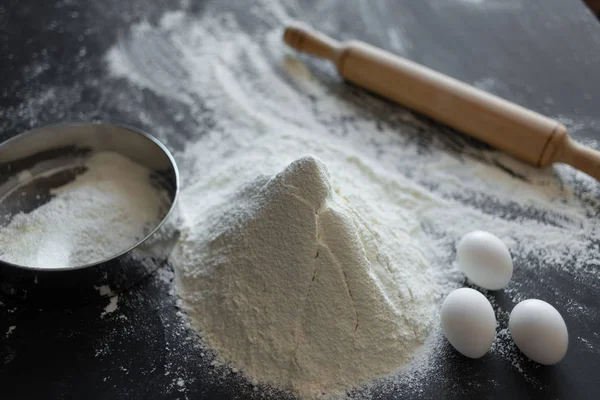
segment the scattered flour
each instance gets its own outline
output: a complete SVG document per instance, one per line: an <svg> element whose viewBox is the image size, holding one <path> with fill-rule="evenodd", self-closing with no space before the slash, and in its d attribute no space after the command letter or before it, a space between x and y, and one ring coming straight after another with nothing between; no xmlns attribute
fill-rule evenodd
<svg viewBox="0 0 600 400"><path fill-rule="evenodd" d="M411 325L424 330L415 332L412 344L404 330L396 331L392 320L386 332L395 332L406 356L392 365L386 354L376 353L361 366L347 363L354 354L335 353L349 344L336 333L310 344L329 343L328 351L318 354L302 341L320 332L350 332L359 310L386 297L386 302L372 318L403 309L408 319L414 313L436 318L428 304L465 281L454 269L454 248L461 235L479 228L495 233L507 243L515 260L515 279L505 291L508 304L526 296L535 296L533 284L525 295L518 289L527 280L536 280L549 269L593 291L598 284L598 186L594 180L564 165L541 171L420 119L397 105L390 105L343 84L330 64L291 53L281 42L281 26L301 11L269 1L253 1L245 21L237 21L224 5L209 2L201 17L170 11L155 25L141 21L106 55L112 74L162 96L185 109L185 133L193 139L176 156L182 171L183 187L180 203L183 214L182 236L174 256L184 306L194 325L221 359L250 376L250 382L268 381L295 387L296 391L309 395L321 390L339 391L397 369L413 355L424 353L440 356L435 347L444 342L430 336L421 350L414 353L425 336L439 333L426 319ZM332 318L330 307L316 307L325 291L312 293L316 283L304 276L318 261L295 261L272 268L273 260L290 252L279 253L290 235L309 231L290 228L318 222L303 209L310 185L286 187L281 184L296 161L309 154L321 160L330 174L316 180L331 188L324 204L351 220L341 231L364 239L354 249L362 247L372 273L347 279L347 294L341 278L326 287L342 300L338 319ZM523 372L520 355L510 344L507 331L502 330L491 352ZM352 370L337 383L336 366L325 370L311 387L309 365L322 361L332 364L331 356ZM297 205L286 214L277 214L290 225L266 224L268 211L288 201ZM593 323L599 311L584 306L573 315L582 325ZM553 303L561 310L581 306L566 294L558 294ZM365 302L349 301L353 285L366 289ZM416 265L428 265L398 284L393 273L413 270ZM409 289L424 302L395 304ZM277 310L290 309L291 328L284 330ZM355 258L347 264L355 274L367 268ZM388 272L397 289L390 288L376 272ZM231 257L247 246L260 251L248 252L246 258ZM311 236L297 244L319 246ZM330 325L306 324L307 317ZM299 338L296 361L291 355ZM417 285L416 281L427 277L432 281ZM352 350L359 360L362 348ZM331 262L325 271L337 271ZM360 323L356 334L369 325ZM269 291L248 291L247 286ZM364 348L376 345L365 339ZM406 258L416 262L406 267ZM309 265L295 270L291 265ZM375 366L367 374L365 366Z"/></svg>
<svg viewBox="0 0 600 400"><path fill-rule="evenodd" d="M565 166L542 170L531 167L501 153L473 148L464 140L418 119L409 112L397 106L390 107L359 92L342 93L346 98L334 91L341 83L330 66L315 60L312 72L282 45L280 28L285 21L283 16L276 28L250 35L241 28L230 13L212 14L209 8L199 21L180 12L167 13L156 28L145 22L133 27L131 35L108 52L108 60L114 74L196 109L202 106L215 116L214 125L205 133L199 125L198 142L187 145L185 152L177 154L185 187L197 180L198 175L210 174L218 164L228 163L240 173L246 173L231 158L244 152L258 164L267 156L282 158L287 163L308 153L319 156L331 170L345 150L320 155L320 144L336 137L344 147L357 152L356 163L361 163L363 159L374 160L392 181L401 176L426 192L444 206L424 211L428 215L427 227L444 246L441 255L447 256L447 248L461 236L474 228L483 226L508 242L512 252L543 255L544 260L566 270L588 264L592 255L586 251L599 236L594 216L598 207L594 192L597 188L594 180ZM266 1L265 8L277 15L285 12L275 5ZM285 150L290 142L306 149L293 154ZM576 253L573 263L554 263ZM167 66L157 61L164 59L176 60ZM245 177L251 179L256 171L254 167ZM203 199L210 202L211 194L205 193ZM252 153L256 146L263 152Z"/></svg>
<svg viewBox="0 0 600 400"><path fill-rule="evenodd" d="M0 228L0 259L10 263L38 267L50 267L73 266L96 262L127 249L154 227L164 201L162 194L151 185L148 170L141 166L116 153L104 152L93 155L86 163L87 170L72 182L53 190L54 197L47 203L27 214L22 213L15 215L8 225Z"/></svg>
<svg viewBox="0 0 600 400"><path fill-rule="evenodd" d="M103 319L106 315L111 313L115 311L118 307L118 302L119 296L115 295L109 298L109 303L104 309L100 316Z"/></svg>
<svg viewBox="0 0 600 400"><path fill-rule="evenodd" d="M113 292L109 285L102 285L101 286L97 286L93 287L97 290L98 290L100 296L104 296L109 297L113 295Z"/></svg>
<svg viewBox="0 0 600 400"><path fill-rule="evenodd" d="M15 331L16 327L16 326L12 325L14 326L9 326L5 336L7 338L9 338L14 331Z"/></svg>
<svg viewBox="0 0 600 400"><path fill-rule="evenodd" d="M263 172L267 177L282 171L292 161L306 154L317 154L328 166L333 187L343 175L326 152L313 151L313 144L336 137L342 145L341 155L350 149L375 168L376 173L400 181L400 188L408 181L442 204L416 216L429 241L425 255L430 262L430 273L443 283L452 266L454 244L463 232L483 228L493 231L509 243L515 262L515 278L505 290L507 310L519 300L536 295L535 280L546 288L541 293L555 293L554 303L574 323L592 333L597 323L598 307L578 303L580 290L569 292L542 279L551 270L565 281L575 281L581 291L597 292L599 278L598 183L566 166L542 171L524 165L515 160L462 139L440 127L418 119L396 105L390 105L342 84L331 67L318 60L296 55L282 46L279 29L289 17L315 21L315 26L344 38L344 22L329 10L356 8L359 14L372 7L377 18L384 16L377 8L387 3L360 1L361 6L318 2L307 7L292 0L281 6L272 1L252 0L244 2L247 12L239 22L230 13L236 2L209 2L191 18L180 12L168 12L159 24L140 23L110 51L108 59L112 73L148 90L121 90L123 81L84 76L90 80L54 86L43 85L31 93L31 84L20 106L0 109L3 133L64 119L84 120L110 118L118 110L119 118L145 126L174 149L188 148L176 155L188 187L199 181L200 172L233 166L235 156L254 157L255 161L247 171L237 168L247 183L255 181L265 159L285 158ZM527 376L528 364L513 346L508 331L501 326L491 356L500 357ZM520 1L462 0L452 1L431 2L435 8L460 6L475 11L514 9L520 7ZM578 112L576 122L573 115L557 117L574 132L598 128L595 118L584 124ZM401 52L411 47L398 25L386 34L391 48ZM118 334L113 332L98 349L97 355L112 360ZM578 351L598 352L598 335L580 339ZM393 392L396 397L417 398L424 384L414 376L406 397ZM440 339L430 336L423 349L440 357ZM183 375L186 389L196 379L218 375L209 368L205 374ZM164 112L147 112L148 98L165 106ZM164 374L176 375L183 364L173 360ZM31 76L51 67L48 61L33 65ZM345 34L359 36L361 15ZM482 80L479 84L492 92L500 89L492 80ZM435 370L422 381L443 379ZM129 320L116 328L121 333L134 324ZM283 144L297 141L295 149L291 155ZM450 286L461 284L460 278L448 275ZM198 354L212 361L209 349L198 350ZM169 270L159 279L167 284L172 278ZM216 208L221 203L220 194L211 199ZM256 379L250 379L256 390L263 388ZM374 390L375 398L388 397ZM598 148L598 143L590 140L587 144ZM526 85L523 90L531 92L535 89ZM84 96L91 91L100 97ZM258 154L248 154L257 147ZM431 336L438 335L434 326ZM90 61L96 70L97 61Z"/></svg>

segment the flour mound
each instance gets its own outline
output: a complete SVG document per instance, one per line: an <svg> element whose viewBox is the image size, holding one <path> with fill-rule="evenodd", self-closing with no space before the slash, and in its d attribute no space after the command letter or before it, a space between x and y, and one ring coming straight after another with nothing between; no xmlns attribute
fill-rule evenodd
<svg viewBox="0 0 600 400"><path fill-rule="evenodd" d="M225 203L184 207L190 200L182 202L185 221L181 240L173 254L183 303L195 327L200 331L207 343L218 351L221 357L253 378L291 389L303 396L315 396L321 393L338 393L381 376L388 375L409 361L424 341L429 331L434 310L435 298L425 262L418 256L402 259L394 257L393 246L418 246L381 235L356 213L349 202L334 192L326 167L318 158L308 156L296 160L274 177L262 176L235 191ZM188 188L183 197L189 199L196 195L198 204L202 203L207 185Z"/></svg>

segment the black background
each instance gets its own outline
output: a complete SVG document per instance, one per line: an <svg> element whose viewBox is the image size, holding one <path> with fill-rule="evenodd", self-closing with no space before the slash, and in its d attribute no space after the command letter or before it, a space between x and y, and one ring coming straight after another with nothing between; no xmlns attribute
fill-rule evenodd
<svg viewBox="0 0 600 400"><path fill-rule="evenodd" d="M210 360L177 315L176 297L169 295L168 266L163 266L163 273L144 279L120 294L118 312L99 318L109 299L60 289L28 296L10 296L3 290L0 299L0 398L247 398L256 395L251 386L240 378L211 367ZM341 1L335 16L317 12L315 1L304 1L296 14L316 26L328 18L336 18L336 32L327 32L343 38L355 37L397 52L385 34L389 27L400 27L411 43L403 55L477 86L493 75L496 84L486 88L503 97L565 122L575 137L593 146L600 133L600 27L590 12L578 0L516 1L471 0L385 1ZM186 9L189 13L201 15L206 2L150 1L4 1L0 8L0 141L30 128L66 120L100 120L126 123L152 132L152 125L139 117L138 110L117 106L116 97L141 99L146 109L170 128L162 134L173 151L181 148L183 141L182 122L172 120L170 107L154 94L108 76L103 55L132 24L144 19L155 21L167 10ZM541 294L553 304L569 304L571 298L595 312L583 318L562 312L570 331L570 349L564 361L555 367L540 367L512 351L526 373L522 373L504 358L489 355L477 361L461 357L445 345L437 356L437 368L418 388L400 385L393 391L374 391L377 398L600 398L600 315L598 311L600 278L581 282L576 276L553 269L530 269L517 272L525 283L520 290ZM51 84L60 88L56 101L51 106L37 107L31 102ZM505 309L512 308L511 302L499 292L494 300ZM17 326L10 335L5 335L9 326Z"/></svg>

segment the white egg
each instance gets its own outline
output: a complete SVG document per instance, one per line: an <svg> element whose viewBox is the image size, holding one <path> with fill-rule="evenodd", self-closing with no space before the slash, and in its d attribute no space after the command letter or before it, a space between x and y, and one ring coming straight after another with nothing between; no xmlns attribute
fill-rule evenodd
<svg viewBox="0 0 600 400"><path fill-rule="evenodd" d="M477 291L469 288L462 288L454 291L447 296L442 305L440 313L443 331L450 344L458 351L469 358L479 358L486 354L495 338L496 328L496 321L493 309L486 297Z"/></svg>
<svg viewBox="0 0 600 400"><path fill-rule="evenodd" d="M512 337L515 343L521 351L531 359L541 364L550 365L560 362L566 354L568 346L568 331L564 320L559 312L551 305L543 301L535 299L530 299L521 302L515 306L510 315L509 322L509 329Z"/></svg>
<svg viewBox="0 0 600 400"><path fill-rule="evenodd" d="M482 231L473 231L462 238L457 247L457 257L459 269L464 273L471 282L483 288L490 290L498 290L504 288L508 283L512 277L513 267L512 259L507 247L498 237L488 232Z"/></svg>

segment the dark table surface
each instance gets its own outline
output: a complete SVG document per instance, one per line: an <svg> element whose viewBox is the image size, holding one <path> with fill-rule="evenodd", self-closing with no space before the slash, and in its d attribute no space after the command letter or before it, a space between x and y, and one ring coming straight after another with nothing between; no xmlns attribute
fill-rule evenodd
<svg viewBox="0 0 600 400"><path fill-rule="evenodd" d="M313 0L306 0L293 8L298 17L316 26L327 26L326 32L342 38L356 37L387 49L562 121L576 138L595 147L600 134L600 25L579 0L510 0L336 1L325 12ZM5 285L0 296L0 399L33 398L246 398L262 395L242 379L211 366L211 358L177 316L176 296L170 295L172 274L168 264L155 274L120 288L117 311L100 316L110 301L91 286L90 294L57 289L37 293L11 292ZM182 9L193 15L201 15L207 2L162 0L51 1L5 0L0 6L0 64L3 70L0 85L0 141L28 129L65 120L122 122L151 132L159 119L169 148L180 150L184 141L178 137L182 122L173 120L169 106L160 97L109 76L103 55L131 25L145 19L153 23L166 11ZM396 392L375 393L377 398L484 398L600 398L600 313L596 313L585 323L564 315L570 330L570 350L564 362L548 369L521 358L519 371L509 359L491 356L473 362L447 349L438 356L443 360L417 393L400 386ZM571 275L540 269L548 288L536 287L536 294L557 289L593 310L599 307L600 276L581 291ZM241 1L231 1L231 11L243 16L246 8ZM54 87L52 101L40 97ZM399 35L408 39L409 46L393 39ZM526 293L535 282L520 287ZM496 301L501 305L504 300L500 294ZM107 283L99 277L97 286Z"/></svg>

